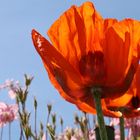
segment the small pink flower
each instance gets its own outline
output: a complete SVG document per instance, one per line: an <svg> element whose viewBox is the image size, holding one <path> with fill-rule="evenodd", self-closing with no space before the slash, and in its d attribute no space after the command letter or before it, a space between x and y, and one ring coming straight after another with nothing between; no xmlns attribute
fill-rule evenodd
<svg viewBox="0 0 140 140"><path fill-rule="evenodd" d="M0 127L2 127L7 123L9 123L16 119L17 119L18 106L15 104L9 105L2 102L0 102Z"/></svg>
<svg viewBox="0 0 140 140"><path fill-rule="evenodd" d="M8 92L11 99L15 99L16 95L16 93L19 89L20 88L19 81L14 81L12 78L11 80L7 80L2 84L0 86L0 90L4 89L8 89Z"/></svg>
<svg viewBox="0 0 140 140"><path fill-rule="evenodd" d="M46 134L44 132L42 139L42 140L46 140Z"/></svg>
<svg viewBox="0 0 140 140"><path fill-rule="evenodd" d="M95 132L92 128L89 132L89 140L95 140Z"/></svg>
<svg viewBox="0 0 140 140"><path fill-rule="evenodd" d="M16 98L16 94L13 90L9 90L8 93L11 99L15 99Z"/></svg>
<svg viewBox="0 0 140 140"><path fill-rule="evenodd" d="M110 126L115 126L119 125L119 119L117 118L112 118L110 124Z"/></svg>
<svg viewBox="0 0 140 140"><path fill-rule="evenodd" d="M115 140L120 140L120 131L121 130L117 129L115 131Z"/></svg>
<svg viewBox="0 0 140 140"><path fill-rule="evenodd" d="M127 128L129 132L129 136L131 137L135 136L133 137L139 137L140 135L140 117L134 117L136 118L125 119L125 128Z"/></svg>

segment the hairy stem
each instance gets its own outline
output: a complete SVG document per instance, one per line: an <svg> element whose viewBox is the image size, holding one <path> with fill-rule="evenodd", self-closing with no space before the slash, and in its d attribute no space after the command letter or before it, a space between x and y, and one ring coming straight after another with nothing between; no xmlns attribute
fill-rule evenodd
<svg viewBox="0 0 140 140"><path fill-rule="evenodd" d="M91 91L92 93L94 98L95 106L97 114L97 118L98 122L99 130L101 140L108 140L107 135L105 124L103 115L102 111L101 100L101 89L96 87L94 89L93 87Z"/></svg>

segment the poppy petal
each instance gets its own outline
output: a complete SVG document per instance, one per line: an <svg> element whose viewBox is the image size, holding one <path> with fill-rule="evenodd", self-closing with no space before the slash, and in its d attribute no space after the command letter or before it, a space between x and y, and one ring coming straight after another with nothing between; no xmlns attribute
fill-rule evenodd
<svg viewBox="0 0 140 140"><path fill-rule="evenodd" d="M81 55L85 55L89 50L93 50L93 48L95 48L95 40L98 41L97 37L97 31L94 31L102 28L101 23L103 22L102 18L96 11L92 3L90 2L86 2L80 7L73 6L62 15L60 17L51 27L48 32L48 34L54 47L58 49L65 58L71 62L69 63L76 63L81 57ZM99 47L99 45L96 46ZM98 33L99 35L99 30Z"/></svg>
<svg viewBox="0 0 140 140"><path fill-rule="evenodd" d="M108 85L117 84L121 81L122 81L125 76L125 70L129 68L130 65L130 63L128 67L128 59L130 45L129 44L130 38L130 34L128 33L125 34L125 38L123 39L118 36L113 28L109 28L107 32L106 33L104 47L104 55L107 67L107 75L108 75L106 80Z"/></svg>
<svg viewBox="0 0 140 140"><path fill-rule="evenodd" d="M59 83L62 87L64 89L68 88L68 89L72 90L76 90L82 87L82 82L79 75L76 70L72 67L70 63L67 61L66 60L48 41L37 32L34 29L32 32L32 36L34 44L44 63L47 67L49 64L49 67L55 76ZM74 96L76 98L80 98L80 96L84 96L85 96L83 91L82 93L81 91L81 95L80 94L76 94L72 92L69 92L70 96ZM61 82L64 81L63 83Z"/></svg>

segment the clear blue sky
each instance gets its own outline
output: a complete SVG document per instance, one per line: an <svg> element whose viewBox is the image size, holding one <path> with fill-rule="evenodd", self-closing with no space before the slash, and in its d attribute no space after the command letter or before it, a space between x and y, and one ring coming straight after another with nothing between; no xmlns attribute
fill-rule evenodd
<svg viewBox="0 0 140 140"><path fill-rule="evenodd" d="M71 125L73 118L73 113L77 111L75 106L68 103L61 98L57 92L50 83L46 72L43 66L40 58L33 46L30 33L33 28L34 28L47 38L46 32L54 21L67 9L73 4L80 5L85 0L0 0L0 50L1 48L0 55L0 83L2 83L8 78L12 78L16 80L23 81L23 75L26 73L34 76L35 77L31 87L30 97L30 101L28 104L29 109L32 111L31 107L32 103L31 100L35 95L38 101L39 107L43 112L39 111L41 117L38 118L38 120L42 119L45 120L45 116L46 106L47 103L53 103L54 110L59 116L63 116L65 121L65 125ZM127 18L134 18L140 21L140 1L138 0L92 0L96 8L104 18L109 17L120 19ZM9 101L1 94L5 94L1 92L0 101ZM14 139L16 140L16 128L15 131L13 130Z"/></svg>

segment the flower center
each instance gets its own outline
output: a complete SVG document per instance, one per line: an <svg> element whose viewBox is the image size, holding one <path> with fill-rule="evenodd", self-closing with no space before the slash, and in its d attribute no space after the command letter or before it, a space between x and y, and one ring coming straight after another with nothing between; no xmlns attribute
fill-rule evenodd
<svg viewBox="0 0 140 140"><path fill-rule="evenodd" d="M88 52L88 54L81 57L80 61L79 62L79 70L81 74L89 85L89 83L96 85L102 85L104 83L106 75L106 70L104 62L104 56L102 52L100 51L97 51L93 52Z"/></svg>

